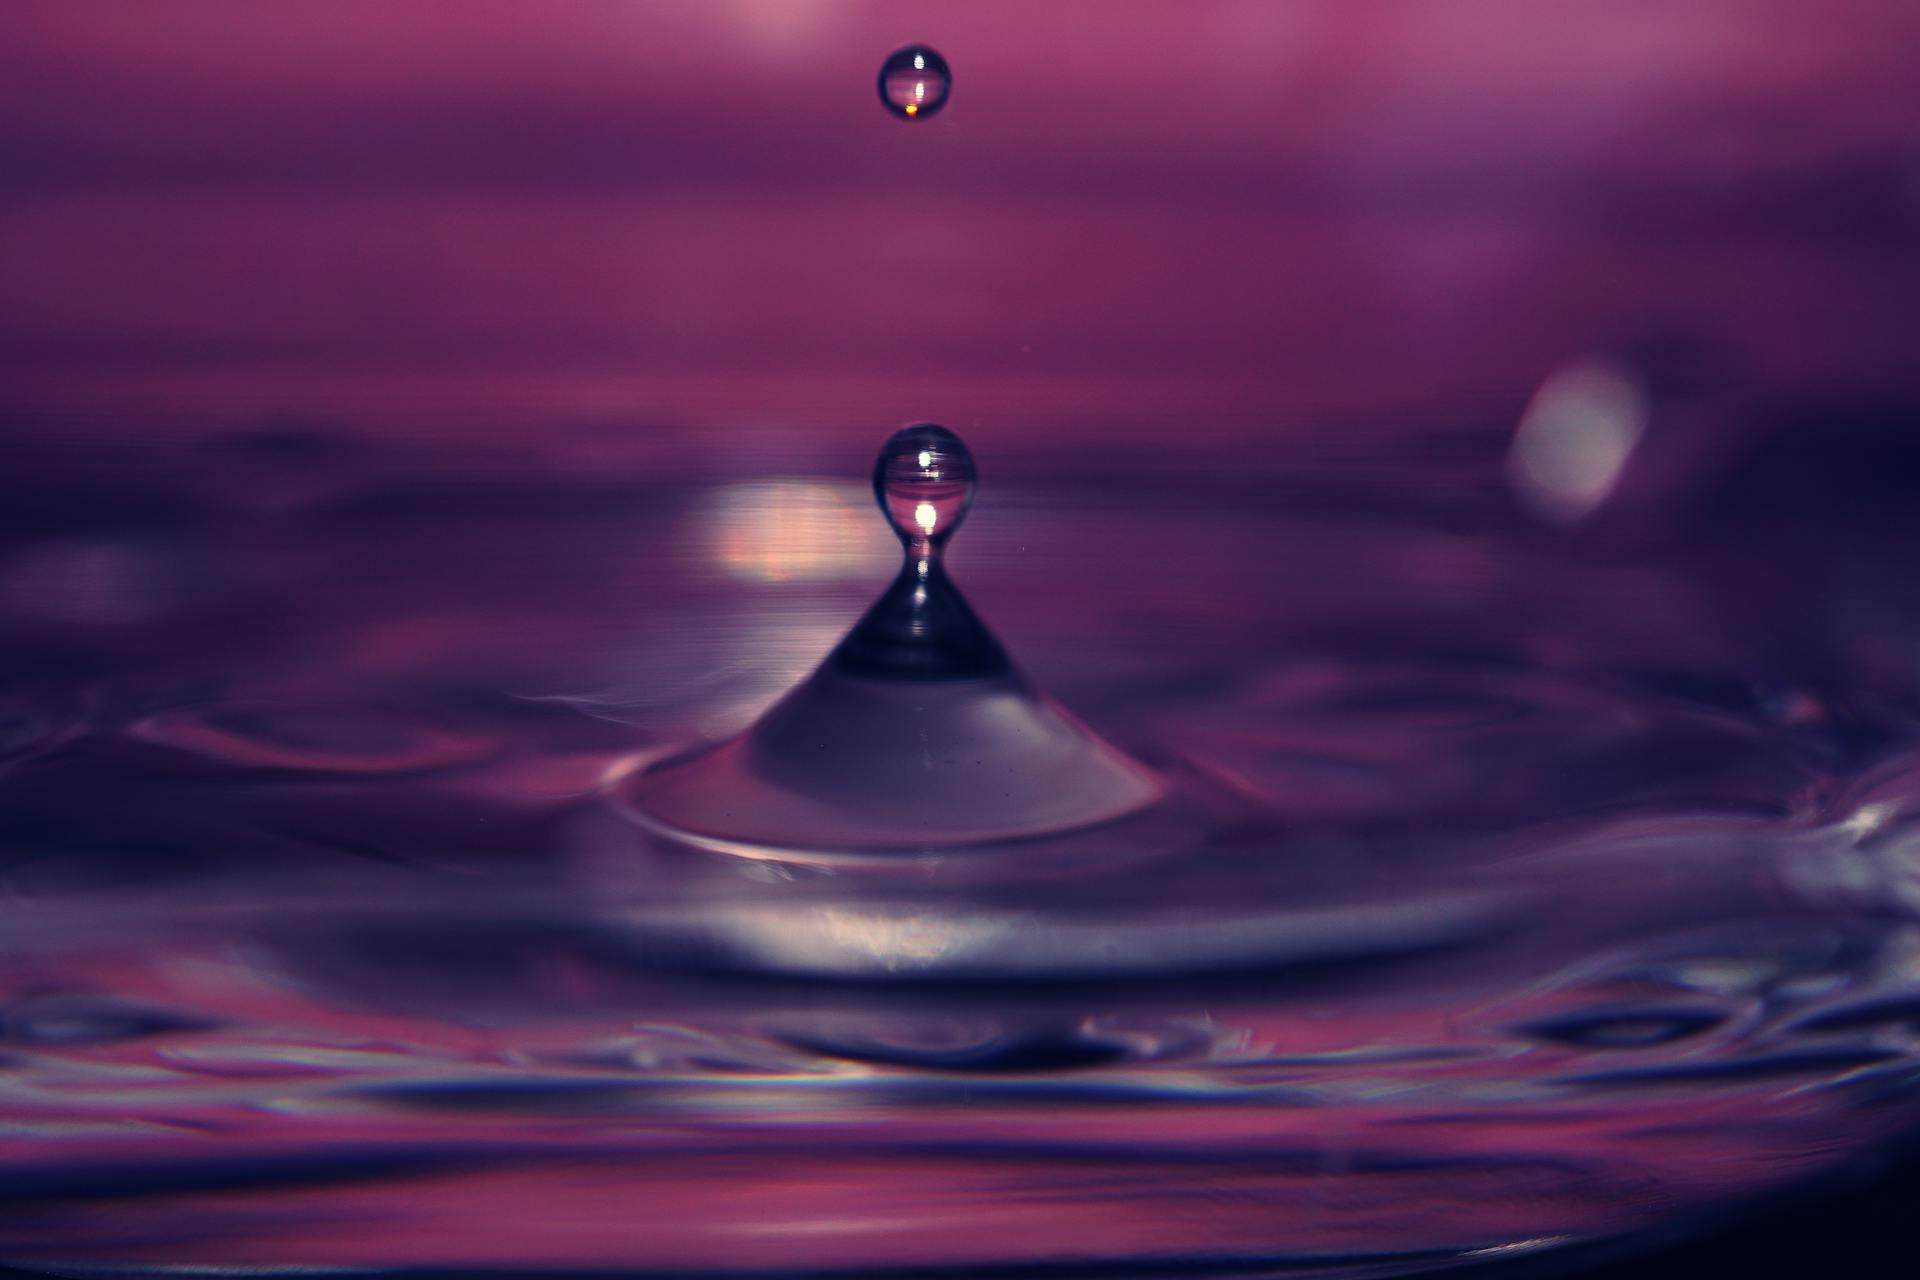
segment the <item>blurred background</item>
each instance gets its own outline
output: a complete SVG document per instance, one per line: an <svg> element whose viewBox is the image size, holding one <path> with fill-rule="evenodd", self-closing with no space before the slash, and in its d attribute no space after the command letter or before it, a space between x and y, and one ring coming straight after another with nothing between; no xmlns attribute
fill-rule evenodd
<svg viewBox="0 0 1920 1280"><path fill-rule="evenodd" d="M1552 365L1625 340L1713 343L1755 391L1871 402L1912 393L1920 178L1920 87L1912 73L1920 16L1900 0L1551 3L962 4L763 0L546 6L352 2L315 8L211 2L172 7L96 2L10 6L0 20L4 407L15 432L148 442L286 420L472 450L560 438L643 451L664 431L859 433L911 416L950 420L985 446L1044 433L1064 453L1094 440L1157 448L1298 450L1404 432L1411 421L1508 427ZM956 68L950 109L910 128L877 109L871 83L881 55L909 39L934 43Z"/></svg>
<svg viewBox="0 0 1920 1280"><path fill-rule="evenodd" d="M874 442L903 420L936 419L964 433L982 458L1005 538L961 541L1046 672L1046 612L1101 506L1241 504L1342 525L1318 553L1282 557L1178 523L1125 550L1156 560L1159 597L1135 610L1186 642L1220 633L1176 621L1235 595L1255 609L1234 637L1312 638L1320 605L1375 628L1424 601L1471 623L1490 608L1616 631L1623 584L1542 608L1459 537L1489 531L1612 555L1716 557L1723 598L1670 611L1654 648L1711 643L1771 679L1915 679L1908 653L1808 633L1808 604L1877 620L1907 616L1904 576L1835 563L1833 549L1899 542L1912 481L1920 296L1920 15L1900 0L1551 3L878 4L823 0L472 6L409 1L302 8L215 3L15 5L0 14L0 427L10 444L0 486L17 553L0 571L14 621L68 651L195 608L258 625L321 578L360 584L337 610L473 585L473 606L575 582L580 604L642 587L628 536L597 528L546 554L519 536L424 573L336 536L245 569L208 563L291 536L286 517L384 501L383 539L525 510L651 514L650 557L746 584L846 580L853 600L886 550L856 487ZM942 49L959 86L944 113L909 125L880 110L872 86L879 59L908 39ZM1354 565L1358 520L1434 534L1414 558L1386 548ZM777 674L804 669L820 644L811 634ZM1026 553L1036 536L1068 549L1051 565ZM611 636L658 618L601 618ZM1529 640L1529 661L1576 642Z"/></svg>

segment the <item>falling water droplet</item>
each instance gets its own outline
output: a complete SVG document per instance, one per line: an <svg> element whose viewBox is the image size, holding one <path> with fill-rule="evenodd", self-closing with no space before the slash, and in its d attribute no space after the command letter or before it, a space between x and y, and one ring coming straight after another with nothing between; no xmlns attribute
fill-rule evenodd
<svg viewBox="0 0 1920 1280"><path fill-rule="evenodd" d="M878 87L880 99L889 112L903 119L922 119L937 113L945 104L951 88L951 75L945 59L932 49L922 45L910 45L890 55L879 70Z"/></svg>

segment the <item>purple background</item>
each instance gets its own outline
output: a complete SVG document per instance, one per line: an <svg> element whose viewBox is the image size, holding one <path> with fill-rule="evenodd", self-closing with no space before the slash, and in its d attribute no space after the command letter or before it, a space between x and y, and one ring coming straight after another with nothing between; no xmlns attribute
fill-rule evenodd
<svg viewBox="0 0 1920 1280"><path fill-rule="evenodd" d="M889 550L859 492L791 485L797 475L857 479L873 444L902 420L936 417L967 433L994 477L1052 457L1054 485L994 489L961 545L968 591L1051 689L1092 710L1139 674L1344 646L1353 630L1465 650L1494 636L1533 664L1728 653L1779 681L1917 683L1903 546L1855 513L1911 515L1911 489L1861 439L1905 432L1920 394L1920 10L1910 0L1254 1L1247 3L338 3L302 8L232 3L37 3L0 8L0 429L10 435L0 606L12 678L44 691L60 724L69 690L108 685L128 704L82 711L132 721L216 690L338 703L338 673L407 688L426 670L450 683L552 692L553 670L693 689L716 677L763 699L806 670L883 577ZM1722 494L1580 575L1476 541L1508 433L1541 380L1565 361L1626 346L1705 352L1711 395L1657 400L1651 469L1685 473L1727 436L1791 426L1796 443L1726 482L1663 491ZM1322 522L1270 556L1252 519L1153 485L1183 453L1248 476L1242 508L1306 508ZM949 108L911 126L886 116L872 91L880 59L908 39L939 47L957 72ZM1112 449L1163 502L1110 550L1077 538L1099 496L1070 482ZM417 478L551 461L560 499ZM384 438L398 455L318 450L295 430L234 452L235 432L267 425ZM706 507L685 474L723 468L783 487ZM1367 533L1369 486L1428 497L1410 524ZM147 815L123 798L75 820L90 838L144 830ZM1714 571L1667 595L1665 534ZM1851 463L1821 474L1828 405L1847 426ZM646 473L657 489L593 491L598 472ZM1759 540L1787 496L1814 514ZM1437 429L1484 438L1480 452L1433 449ZM1263 729L1230 699L1221 732ZM1819 721L1826 704L1808 694L1781 714ZM368 825L404 841L406 825L371 807ZM57 773L44 808L68 820Z"/></svg>
<svg viewBox="0 0 1920 1280"><path fill-rule="evenodd" d="M285 417L469 443L613 422L630 448L647 425L859 432L930 416L991 442L1079 434L1220 443L1391 432L1411 417L1506 424L1557 361L1648 334L1714 343L1762 394L1883 396L1911 387L1920 303L1920 11L1905 0L1663 0L1118 4L752 2L475 5L405 0L295 7L232 2L17 4L0 11L0 405L13 429L135 438ZM911 38L933 43L955 66L956 93L940 117L906 125L879 109L871 78L886 52Z"/></svg>

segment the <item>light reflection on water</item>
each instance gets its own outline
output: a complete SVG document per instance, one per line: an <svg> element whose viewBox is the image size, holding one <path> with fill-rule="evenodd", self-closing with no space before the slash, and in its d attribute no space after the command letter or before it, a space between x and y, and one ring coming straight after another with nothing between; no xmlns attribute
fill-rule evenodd
<svg viewBox="0 0 1920 1280"><path fill-rule="evenodd" d="M1920 1025L1912 696L1836 609L1812 649L1768 648L1765 620L1806 603L1723 572L1716 533L1670 521L1657 552L1579 540L1521 514L1461 524L1421 481L1453 455L1327 474L1117 471L1089 489L1003 461L953 554L960 583L1038 680L1165 780L1178 818L960 855L817 865L743 860L673 845L628 822L605 789L650 758L731 732L812 666L882 585L895 554L858 488L814 478L667 474L620 485L568 474L426 482L390 456L305 503L229 509L221 545L120 529L126 545L168 545L176 575L88 576L77 608L15 609L0 625L8 666L0 731L1 977L0 1255L37 1265L808 1269L1207 1257L1411 1269L1639 1229L1814 1175L1911 1122ZM1797 580L1843 604L1857 589L1812 553L1789 552ZM1474 503L1498 513L1509 483L1490 453ZM39 530L10 530L7 563L45 563ZM1801 532L1825 518L1813 503L1776 507Z"/></svg>
<svg viewBox="0 0 1920 1280"><path fill-rule="evenodd" d="M719 565L732 575L753 582L830 581L873 577L890 566L894 557L891 541L871 516L871 500L865 486L801 480L785 480L728 485L711 495L711 534Z"/></svg>
<svg viewBox="0 0 1920 1280"><path fill-rule="evenodd" d="M1920 182L1912 2L1650 5L947 5L907 32L892 0L464 7L459 22L400 5L0 5L0 435L0 1260L68 1272L378 1270L884 1275L967 1271L1369 1275L1482 1262L1703 1216L1819 1174L1911 1128L1920 1022L1914 335ZM925 413L962 429L991 473L952 570L1035 682L1152 770L1164 807L1067 838L924 856L748 859L681 847L637 827L623 786L650 765L735 733L816 664L893 569L858 477L880 430ZM873 109L874 64L898 38L932 39L961 69L960 101L904 125ZM898 515L934 538L953 524L930 497Z"/></svg>

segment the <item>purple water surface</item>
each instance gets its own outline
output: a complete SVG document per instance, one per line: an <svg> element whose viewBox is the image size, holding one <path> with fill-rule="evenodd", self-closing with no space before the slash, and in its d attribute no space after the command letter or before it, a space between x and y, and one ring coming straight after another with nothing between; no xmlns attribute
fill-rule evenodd
<svg viewBox="0 0 1920 1280"><path fill-rule="evenodd" d="M1111 467L1098 485L1061 485L1028 455L987 455L979 505L952 552L955 575L1031 675L1162 777L1175 799L1152 816L1042 843L835 867L733 858L654 837L624 815L618 780L659 756L734 732L817 661L891 573L898 551L858 479L701 468L586 477L538 454L440 456L269 431L153 457L151 473L191 478L128 495L126 475L51 445L29 455L35 511L11 526L0 571L8 677L0 836L5 852L5 1256L31 1266L790 1270L1048 1264L1416 1269L1667 1224L1834 1168L1912 1121L1916 862L1912 682L1896 661L1912 602L1860 567L1898 561L1908 533L1869 493L1846 504L1751 457L1721 459L1695 505L1769 499L1742 532L1796 581L1755 588L1713 526L1673 522L1654 544L1541 526L1514 498L1498 458L1435 439L1351 464L1232 473L1199 456L1179 475Z"/></svg>
<svg viewBox="0 0 1920 1280"><path fill-rule="evenodd" d="M0 1262L73 1274L198 1268L877 1275L939 1271L1378 1274L1483 1263L1698 1221L1837 1169L1912 1130L1917 1032L1916 712L1920 96L1912 4L1658 3L767 4L14 5L0 16ZM815 665L898 567L863 480L886 432L931 417L967 436L984 477L952 573L1028 675L1165 785L1167 805L1096 831L945 856L788 863L681 847L636 823L628 783L657 762L736 733ZM875 68L906 39L938 47L958 86L939 116L904 125L874 102Z"/></svg>

